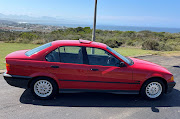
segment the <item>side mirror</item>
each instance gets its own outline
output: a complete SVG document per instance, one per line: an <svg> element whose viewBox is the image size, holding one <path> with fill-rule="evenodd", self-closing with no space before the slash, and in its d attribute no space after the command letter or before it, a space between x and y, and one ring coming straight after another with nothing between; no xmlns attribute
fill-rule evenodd
<svg viewBox="0 0 180 119"><path fill-rule="evenodd" d="M119 66L122 67L126 67L125 63L124 62L120 62Z"/></svg>

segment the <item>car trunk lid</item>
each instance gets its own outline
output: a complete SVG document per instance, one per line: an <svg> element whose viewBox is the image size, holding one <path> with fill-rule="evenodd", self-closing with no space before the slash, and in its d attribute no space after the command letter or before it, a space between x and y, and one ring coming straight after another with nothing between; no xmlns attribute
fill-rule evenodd
<svg viewBox="0 0 180 119"><path fill-rule="evenodd" d="M29 58L29 57L25 55L25 52L29 51L27 50L18 50L20 51L16 51L9 54L4 58L9 59L25 59Z"/></svg>

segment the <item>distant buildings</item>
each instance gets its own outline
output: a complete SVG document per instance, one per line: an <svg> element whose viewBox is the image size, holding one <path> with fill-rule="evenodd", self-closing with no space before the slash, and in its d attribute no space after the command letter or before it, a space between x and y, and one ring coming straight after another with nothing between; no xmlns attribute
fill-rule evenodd
<svg viewBox="0 0 180 119"><path fill-rule="evenodd" d="M21 22L17 22L19 23L15 22L8 21L2 20L0 20L0 30L11 31L20 31L24 32L35 31L46 32L50 32L56 30L62 29L66 29L68 27L60 26L54 26L48 25L32 24Z"/></svg>

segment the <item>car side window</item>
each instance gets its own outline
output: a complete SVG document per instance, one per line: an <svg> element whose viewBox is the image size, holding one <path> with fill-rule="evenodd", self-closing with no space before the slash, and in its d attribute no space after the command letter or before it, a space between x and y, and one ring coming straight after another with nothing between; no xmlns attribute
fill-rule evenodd
<svg viewBox="0 0 180 119"><path fill-rule="evenodd" d="M102 49L96 48L87 47L86 49L88 58L89 60L89 65L95 65L110 66L119 66L120 62L118 59L106 51Z"/></svg>
<svg viewBox="0 0 180 119"><path fill-rule="evenodd" d="M84 64L83 63L82 48L83 47L75 46L63 46L59 48L60 54L60 62L67 63Z"/></svg>
<svg viewBox="0 0 180 119"><path fill-rule="evenodd" d="M50 62L60 62L59 52L58 48L52 51L47 55L46 55L45 59Z"/></svg>

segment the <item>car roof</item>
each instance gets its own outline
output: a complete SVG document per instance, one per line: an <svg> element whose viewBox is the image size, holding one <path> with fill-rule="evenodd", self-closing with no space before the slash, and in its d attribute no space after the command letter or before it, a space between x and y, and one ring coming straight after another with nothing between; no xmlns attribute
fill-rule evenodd
<svg viewBox="0 0 180 119"><path fill-rule="evenodd" d="M108 46L102 43L91 41L87 40L83 40L81 39L79 40L61 40L53 41L52 43L53 47L54 45L59 46L79 46L94 47L101 48L105 48Z"/></svg>

